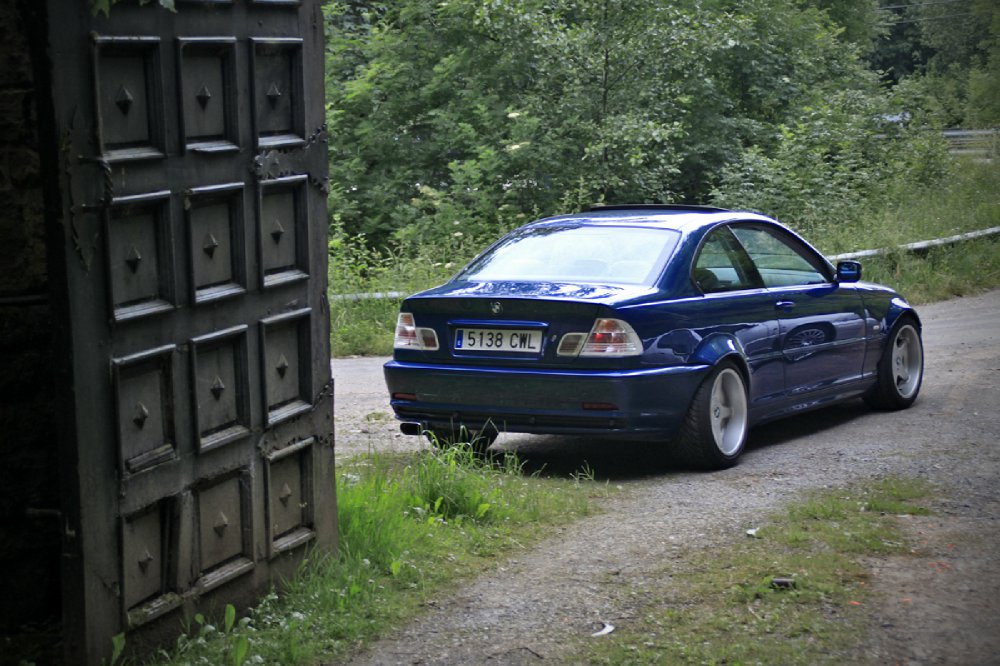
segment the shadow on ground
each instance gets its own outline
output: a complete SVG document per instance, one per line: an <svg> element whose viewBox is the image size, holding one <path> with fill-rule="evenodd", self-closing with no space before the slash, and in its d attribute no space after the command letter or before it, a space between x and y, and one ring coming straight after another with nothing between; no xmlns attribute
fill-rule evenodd
<svg viewBox="0 0 1000 666"><path fill-rule="evenodd" d="M669 442L621 440L575 436L523 435L507 435L495 448L515 453L524 464L524 473L555 477L588 474L601 481L628 481L694 471L675 460L671 455ZM821 431L847 424L870 413L870 409L859 400L788 418L754 428L749 435L745 458L766 455L769 448L790 443Z"/></svg>

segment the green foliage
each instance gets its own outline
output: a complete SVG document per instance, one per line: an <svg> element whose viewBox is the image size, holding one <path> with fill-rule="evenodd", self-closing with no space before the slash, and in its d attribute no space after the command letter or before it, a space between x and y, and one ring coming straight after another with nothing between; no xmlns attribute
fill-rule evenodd
<svg viewBox="0 0 1000 666"><path fill-rule="evenodd" d="M961 200L952 197L955 167L936 128L950 124L995 122L996 77L1000 67L1000 13L982 0L962 0L955 10L973 14L972 40L948 57L937 51L960 37L954 25L935 19L936 5L879 11L880 21L896 21L890 36L909 30L906 51L923 53L897 86L887 88L867 66L865 35L881 33L868 0L846 3L749 0L672 3L583 0L574 3L401 0L394 3L347 0L326 5L331 146L331 294L410 293L441 283L503 231L546 214L577 210L596 202L699 201L770 213L801 231L827 252L841 252L944 236L955 223L936 201L964 210L960 226L974 228L990 189ZM399 298L332 301L333 345L337 354L389 354ZM943 293L977 288L975 277L963 272ZM940 211L940 220L929 220L921 209ZM869 62L885 56L880 41Z"/></svg>
<svg viewBox="0 0 1000 666"><path fill-rule="evenodd" d="M869 210L861 216L852 216L852 221L828 229L814 238L820 250L831 254L866 249L891 249L902 244L943 237L1000 226L1000 208L996 201L996 192L1000 191L1000 170L994 164L963 161L950 165L941 184L936 187L921 187L915 183L907 185L884 206ZM976 293L1000 286L1000 254L997 236L962 242L952 247L942 247L920 254L897 251L863 260L864 279L891 285L916 304Z"/></svg>
<svg viewBox="0 0 1000 666"><path fill-rule="evenodd" d="M492 236L520 221L594 202L698 200L706 197L723 166L740 155L745 146L771 146L802 109L833 91L866 86L855 49L826 11L788 0L666 5L652 0L581 0L568 4L537 0L485 3L468 0L402 0L393 3L335 4L328 7L328 117L331 129L331 180L340 184L329 200L335 217L351 234L361 232L376 246L395 240L407 254L416 245L441 243L457 230L469 236Z"/></svg>
<svg viewBox="0 0 1000 666"><path fill-rule="evenodd" d="M592 484L576 481L525 477L514 457L490 465L463 448L442 452L432 451L393 457L372 456L350 460L340 468L338 480L339 553L325 555L315 551L281 596L271 592L239 621L232 606L225 607L221 630L201 615L195 616L193 630L179 639L172 651L160 653L160 663L195 665L266 663L290 664L343 662L344 657L391 628L423 612L426 600L490 565L487 557L532 543L548 534L547 525L569 521L589 513Z"/></svg>
<svg viewBox="0 0 1000 666"><path fill-rule="evenodd" d="M363 234L348 234L338 222L332 226L329 241L329 278L332 352L337 356L390 353L396 319L402 297L441 283L458 271L478 249L476 241L455 230L439 243L418 244L413 252L405 256L399 249L372 247ZM378 294L378 299L364 296Z"/></svg>
<svg viewBox="0 0 1000 666"><path fill-rule="evenodd" d="M909 95L911 111L928 114L940 125L954 127L985 128L1000 125L1000 6L992 0L956 0L948 3L936 2L915 3L904 6L893 3L895 9L886 11L887 18L891 20L893 40L882 40L871 60L877 66L894 68L888 75Z"/></svg>
<svg viewBox="0 0 1000 666"><path fill-rule="evenodd" d="M947 146L938 134L916 128L884 126L880 121L887 109L878 98L856 91L832 93L829 99L803 110L803 116L793 124L780 126L781 134L772 150L751 147L724 169L713 198L715 203L725 206L757 210L777 217L810 235L822 235L840 226L858 222L896 199L900 190L940 187L948 173Z"/></svg>
<svg viewBox="0 0 1000 666"><path fill-rule="evenodd" d="M112 653L110 662L110 666L116 666L121 658L123 654L126 643L126 638L124 633L120 633L112 637Z"/></svg>
<svg viewBox="0 0 1000 666"><path fill-rule="evenodd" d="M91 10L94 15L101 14L108 16L111 10L111 6L122 1L120 0L88 0L91 7ZM155 0L158 4L162 7L171 11L176 11L176 0ZM140 5L150 4L154 0L139 0Z"/></svg>

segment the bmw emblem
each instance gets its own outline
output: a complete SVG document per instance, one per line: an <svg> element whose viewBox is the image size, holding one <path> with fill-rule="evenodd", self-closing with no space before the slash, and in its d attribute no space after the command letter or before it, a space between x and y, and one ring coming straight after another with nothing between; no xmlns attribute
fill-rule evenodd
<svg viewBox="0 0 1000 666"><path fill-rule="evenodd" d="M503 309L502 304L499 302L495 301L490 303L490 310L494 315L498 315L502 313Z"/></svg>

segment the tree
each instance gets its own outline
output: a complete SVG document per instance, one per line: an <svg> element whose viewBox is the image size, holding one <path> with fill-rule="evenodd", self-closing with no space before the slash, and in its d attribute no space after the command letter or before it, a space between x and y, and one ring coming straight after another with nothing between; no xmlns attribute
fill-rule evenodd
<svg viewBox="0 0 1000 666"><path fill-rule="evenodd" d="M492 234L525 218L576 208L594 202L706 202L727 166L751 148L767 155L781 146L785 130L819 106L845 98L832 93L854 91L860 96L880 95L860 62L861 49L832 17L844 4L809 5L790 0L685 1L666 5L655 0L399 0L382 3L355 0L336 3L328 9L329 44L332 211L349 233L365 233L374 242L441 243L455 234ZM853 104L842 109L848 114L872 106Z"/></svg>
<svg viewBox="0 0 1000 666"><path fill-rule="evenodd" d="M884 0L883 20L888 30L886 37L880 40L870 58L873 67L885 71L890 82L899 85L899 91L916 110L925 110L942 126L992 127L1000 123L1000 6L993 0L948 0L936 2L899 2Z"/></svg>

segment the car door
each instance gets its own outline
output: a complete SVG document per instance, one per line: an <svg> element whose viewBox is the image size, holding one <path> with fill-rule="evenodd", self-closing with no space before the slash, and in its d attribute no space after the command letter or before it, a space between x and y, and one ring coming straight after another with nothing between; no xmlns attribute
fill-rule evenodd
<svg viewBox="0 0 1000 666"><path fill-rule="evenodd" d="M689 335L698 343L717 335L734 338L738 341L746 357L751 375L749 386L751 408L757 412L766 412L773 403L782 397L784 386L780 354L776 351L779 329L772 296L765 288L750 258L728 228L721 225L707 234L692 265L692 279L703 295L700 299L688 303L689 311L685 314L690 325ZM671 336L678 337L683 331L672 331Z"/></svg>
<svg viewBox="0 0 1000 666"><path fill-rule="evenodd" d="M797 402L808 395L818 397L817 393L827 391L836 392L848 384L860 380L864 361L866 324L861 296L851 285L839 286L829 265L816 251L783 228L761 223L733 224L732 231L748 253L772 299L778 318L780 332L779 341L784 369L785 393Z"/></svg>

